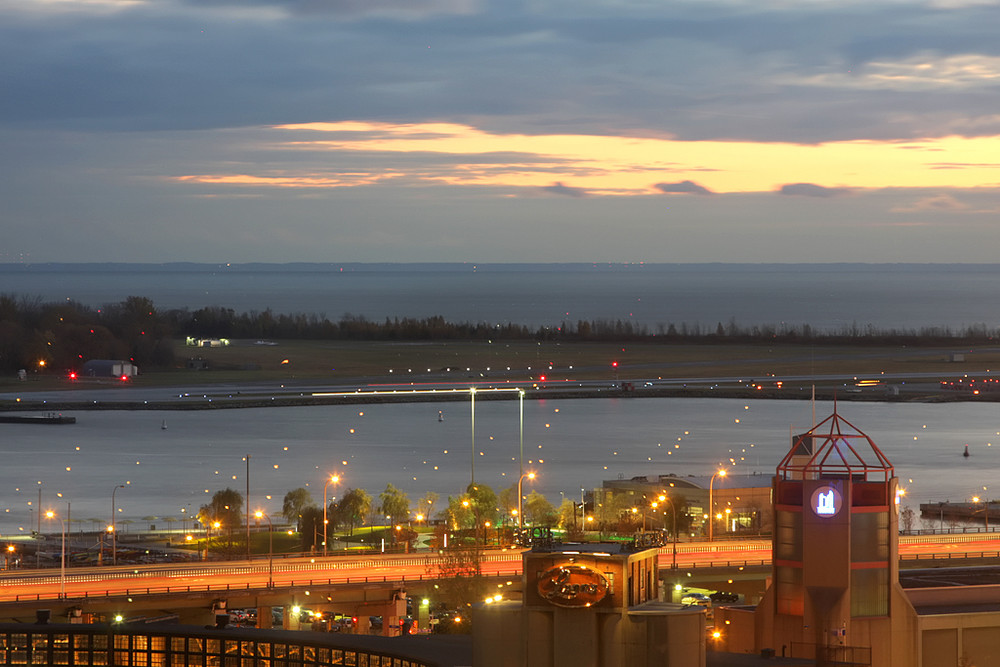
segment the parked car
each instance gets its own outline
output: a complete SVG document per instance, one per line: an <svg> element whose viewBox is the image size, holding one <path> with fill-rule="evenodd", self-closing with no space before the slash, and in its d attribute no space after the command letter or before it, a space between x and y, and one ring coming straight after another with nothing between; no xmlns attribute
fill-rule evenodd
<svg viewBox="0 0 1000 667"><path fill-rule="evenodd" d="M686 593L680 600L681 604L688 605L698 605L710 607L713 602L709 596L702 593Z"/></svg>

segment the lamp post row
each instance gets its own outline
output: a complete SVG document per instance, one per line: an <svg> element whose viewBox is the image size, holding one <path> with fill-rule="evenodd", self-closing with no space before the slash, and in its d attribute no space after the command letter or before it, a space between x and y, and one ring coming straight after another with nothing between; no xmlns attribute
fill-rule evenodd
<svg viewBox="0 0 1000 667"><path fill-rule="evenodd" d="M518 389L519 399L519 464L518 497L518 527L523 528L522 507L522 484L524 478L534 479L535 473L523 473L523 403L525 393L523 389ZM113 487L111 503L111 518L108 528L112 541L112 564L117 565L116 496L118 489L123 489L126 485L120 484ZM328 508L327 493L330 483L339 483L340 477L333 474L324 486L323 529L323 549L324 557L328 552ZM472 438L471 480L474 485L475 429L475 387L471 387L470 391ZM249 519L249 468L250 456L248 453L244 460L247 466L247 514ZM249 520L247 520L247 547L249 553ZM257 512L258 519L267 515ZM49 512L46 516L52 518L55 513ZM64 521L63 540L65 540L65 519ZM39 523L41 518L41 512L39 507Z"/></svg>
<svg viewBox="0 0 1000 667"><path fill-rule="evenodd" d="M327 556L327 545L328 541L327 536L327 528L328 524L327 513L328 506L327 497L327 489L331 483L337 484L340 480L339 476L335 475L331 475L329 479L324 486L323 507L323 555Z"/></svg>

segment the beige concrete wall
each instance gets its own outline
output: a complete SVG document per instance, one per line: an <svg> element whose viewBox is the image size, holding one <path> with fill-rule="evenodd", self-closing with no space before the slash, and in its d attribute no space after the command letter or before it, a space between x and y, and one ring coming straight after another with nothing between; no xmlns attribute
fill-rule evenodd
<svg viewBox="0 0 1000 667"><path fill-rule="evenodd" d="M714 650L738 653L755 653L759 654L760 650L757 645L756 630L756 614L753 608L720 606L714 610L713 621L715 631L719 633L719 638L710 643Z"/></svg>
<svg viewBox="0 0 1000 667"><path fill-rule="evenodd" d="M971 585L969 586L956 586L908 589L905 592L911 603L916 607L926 606L959 605L990 603L1000 603L1000 585Z"/></svg>
<svg viewBox="0 0 1000 667"><path fill-rule="evenodd" d="M921 665L928 667L958 667L958 631L954 628L930 630L923 632L921 637L922 653Z"/></svg>
<svg viewBox="0 0 1000 667"><path fill-rule="evenodd" d="M921 667L950 667L954 665L981 667L1000 667L1000 612L985 612L981 613L958 613L934 615L924 615L919 617L919 632L921 653L920 660Z"/></svg>

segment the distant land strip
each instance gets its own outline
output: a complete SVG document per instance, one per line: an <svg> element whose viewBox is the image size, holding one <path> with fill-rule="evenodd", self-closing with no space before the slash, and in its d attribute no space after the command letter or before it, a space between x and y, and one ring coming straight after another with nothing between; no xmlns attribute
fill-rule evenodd
<svg viewBox="0 0 1000 667"><path fill-rule="evenodd" d="M906 402L911 403L1000 402L1000 392L977 395L963 392L915 391L895 393L883 387L855 393L829 387L817 388L814 393L808 386L755 389L748 387L658 387L654 386L625 390L611 388L551 389L525 389L525 400L603 399L638 400L646 398L719 398L752 400L810 400L860 402ZM0 412L45 412L112 410L127 411L190 411L315 406L407 403L451 403L469 400L465 392L441 394L416 394L386 391L376 393L363 391L335 396L293 395L277 395L272 398L220 395L207 395L202 399L188 398L183 401L105 401L85 400L47 401L22 398L17 402L10 400L0 401ZM483 393L476 396L478 401L515 400L515 396Z"/></svg>

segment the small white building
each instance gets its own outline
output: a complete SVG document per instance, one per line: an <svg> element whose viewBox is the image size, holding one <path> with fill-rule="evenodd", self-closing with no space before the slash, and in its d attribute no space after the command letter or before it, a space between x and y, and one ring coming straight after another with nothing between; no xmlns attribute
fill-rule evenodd
<svg viewBox="0 0 1000 667"><path fill-rule="evenodd" d="M103 377L126 378L131 378L138 375L138 367L130 362L122 360L89 360L84 365L81 372L81 377L89 377L98 378Z"/></svg>

